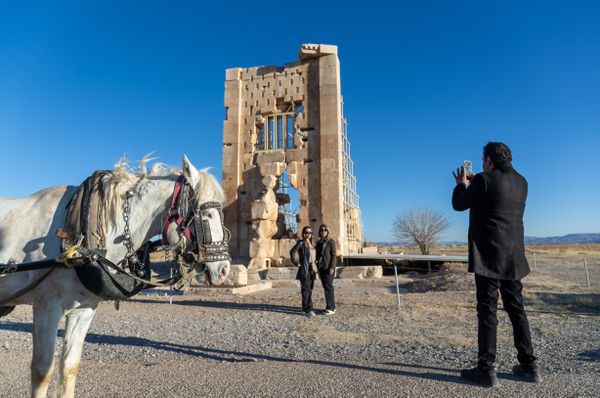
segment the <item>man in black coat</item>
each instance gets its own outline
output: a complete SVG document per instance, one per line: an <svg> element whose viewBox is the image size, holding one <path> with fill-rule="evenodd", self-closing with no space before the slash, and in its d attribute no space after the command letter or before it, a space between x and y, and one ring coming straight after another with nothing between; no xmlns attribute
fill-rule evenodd
<svg viewBox="0 0 600 398"><path fill-rule="evenodd" d="M335 276L336 264L336 245L335 240L330 237L327 225L324 224L319 227L319 236L320 238L316 245L316 257L319 276L325 293L326 303L325 315L330 315L335 314L336 311L334 295L333 280Z"/></svg>
<svg viewBox="0 0 600 398"><path fill-rule="evenodd" d="M530 272L524 249L524 236L523 217L528 189L527 180L513 169L511 151L504 143L490 142L483 149L483 172L475 175L467 176L463 167L453 174L457 183L452 195L453 210L462 211L470 209L468 241L469 249L469 272L475 272L478 324L478 364L476 368L462 370L461 377L492 387L498 384L494 364L496 357L496 338L498 289L502 297L503 307L507 312L513 327L514 343L517 349L519 365L513 367L513 373L528 381L541 382L540 377L532 346L529 325L523 304L521 279Z"/></svg>

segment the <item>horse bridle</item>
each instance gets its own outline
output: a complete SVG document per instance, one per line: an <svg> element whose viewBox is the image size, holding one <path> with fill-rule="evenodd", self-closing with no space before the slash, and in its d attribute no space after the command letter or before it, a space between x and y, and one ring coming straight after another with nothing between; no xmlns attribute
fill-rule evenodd
<svg viewBox="0 0 600 398"><path fill-rule="evenodd" d="M191 244L191 250L185 254L195 253L198 257L195 261L200 263L231 260L229 252L228 245L231 236L229 230L225 227L224 222L223 205L219 202L215 201L211 201L200 204L196 203L194 190L182 174L176 180L168 215L163 228L162 239L164 245L169 245L167 234L169 228L172 223L176 223L180 231L188 239ZM209 222L205 216L207 210L212 209L217 210L220 216L220 221L223 234L223 239L217 241L213 240Z"/></svg>

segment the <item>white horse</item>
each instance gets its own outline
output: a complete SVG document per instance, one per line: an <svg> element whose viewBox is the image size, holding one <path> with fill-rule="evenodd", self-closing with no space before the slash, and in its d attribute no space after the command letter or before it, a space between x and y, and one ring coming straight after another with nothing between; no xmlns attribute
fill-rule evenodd
<svg viewBox="0 0 600 398"><path fill-rule="evenodd" d="M45 397L53 376L55 348L59 321L66 316L63 351L59 357L56 396L73 398L84 340L98 305L103 299L89 292L82 284L73 269L56 268L36 287L0 307L0 316L10 311L10 306L30 303L33 307L33 352L31 366L32 397ZM170 206L177 176L173 171L159 170L155 166L151 172L146 172L145 161L141 163L142 174L134 174L125 161L121 161L102 183L108 195L106 210L106 258L115 264L130 252L123 242L127 237L135 250L151 238L161 233L162 225L173 211ZM54 232L63 226L69 202L78 188L70 186L58 186L45 189L26 198L16 199L0 197L0 263L8 263L11 258L20 263L58 257L61 253L61 242ZM203 170L197 170L184 155L182 174L194 193L193 199L196 211L206 202L223 204L225 198L221 187L213 176ZM37 280L49 270L38 270L0 275L0 302ZM226 248L227 232L223 225L221 208L203 208L198 216L204 226L209 226L212 242L220 241ZM222 256L215 261L206 260L204 269L210 282L216 285L222 284L229 271L230 262ZM182 228L172 225L167 228L168 243L174 248L187 240ZM124 200L128 200L129 216L124 218L122 211ZM126 226L131 233L125 238ZM127 227L124 219L129 218Z"/></svg>

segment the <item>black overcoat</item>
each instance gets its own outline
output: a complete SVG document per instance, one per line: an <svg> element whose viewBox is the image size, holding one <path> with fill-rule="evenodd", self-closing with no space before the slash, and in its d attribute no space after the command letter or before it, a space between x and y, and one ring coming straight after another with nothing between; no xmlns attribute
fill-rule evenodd
<svg viewBox="0 0 600 398"><path fill-rule="evenodd" d="M509 165L502 168L497 168L475 175L468 187L464 184L458 184L454 189L452 197L453 210L462 211L470 209L468 241L469 249L469 271L490 278L505 280L519 280L528 274L530 270L524 251L524 235L523 218L528 188L527 180Z"/></svg>
<svg viewBox="0 0 600 398"><path fill-rule="evenodd" d="M315 279L315 274L313 271L310 263L312 261L310 253L310 248L306 245L305 241L301 239L302 240L298 240L290 252L290 256L291 260L294 265L299 267L296 278L300 280L304 278L307 279Z"/></svg>
<svg viewBox="0 0 600 398"><path fill-rule="evenodd" d="M328 237L325 239L321 239L317 242L316 247L316 260L318 268L324 270L328 271L332 269L335 270L337 261L336 254L336 244L334 239Z"/></svg>

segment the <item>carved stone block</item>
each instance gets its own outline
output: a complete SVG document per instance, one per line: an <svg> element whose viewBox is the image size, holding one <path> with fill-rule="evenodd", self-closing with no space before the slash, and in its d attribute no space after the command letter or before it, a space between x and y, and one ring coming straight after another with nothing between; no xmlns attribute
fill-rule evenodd
<svg viewBox="0 0 600 398"><path fill-rule="evenodd" d="M285 162L270 162L272 163L268 163L260 164L260 173L262 176L273 175L277 177L281 176L281 174L285 171L286 167L286 166Z"/></svg>

